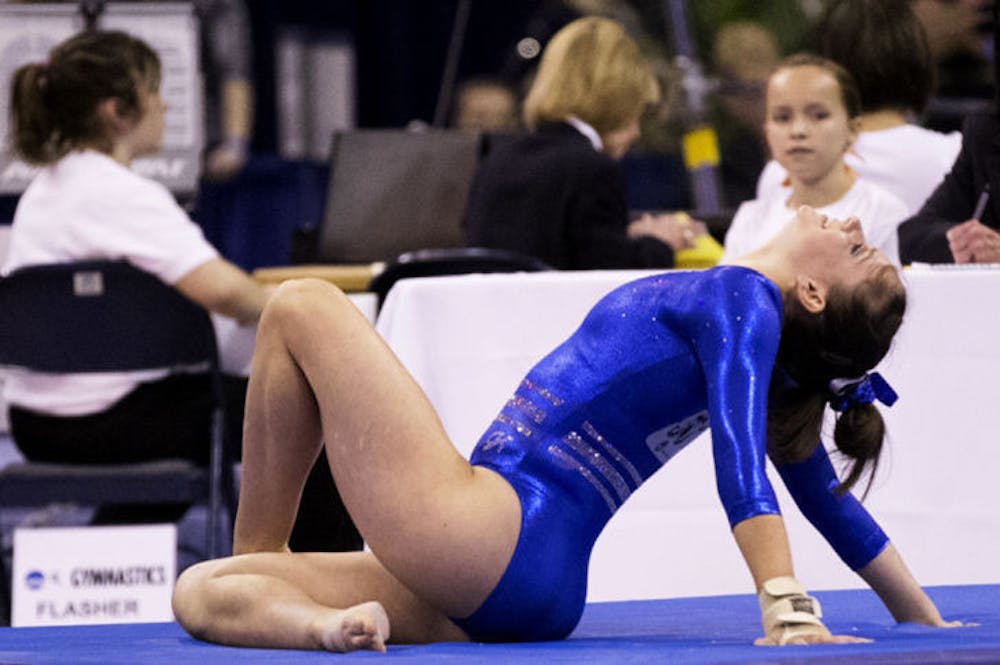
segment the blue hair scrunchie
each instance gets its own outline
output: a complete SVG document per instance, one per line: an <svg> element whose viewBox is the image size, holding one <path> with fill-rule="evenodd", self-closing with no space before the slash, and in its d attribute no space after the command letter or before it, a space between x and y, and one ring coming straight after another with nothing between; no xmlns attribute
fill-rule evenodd
<svg viewBox="0 0 1000 665"><path fill-rule="evenodd" d="M835 380L831 382L831 390L833 397L830 401L831 408L836 411L841 412L861 405L870 404L877 399L887 406L891 406L898 400L898 395L881 375L877 372L870 372L859 379L841 380Z"/></svg>

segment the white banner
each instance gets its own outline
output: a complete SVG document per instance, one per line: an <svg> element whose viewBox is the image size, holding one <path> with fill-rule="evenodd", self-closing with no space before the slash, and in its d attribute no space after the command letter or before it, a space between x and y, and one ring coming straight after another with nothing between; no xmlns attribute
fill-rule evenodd
<svg viewBox="0 0 1000 665"><path fill-rule="evenodd" d="M176 525L163 525L16 529L14 535L11 620L13 626L27 626L159 622L173 621L170 601L176 574Z"/></svg>

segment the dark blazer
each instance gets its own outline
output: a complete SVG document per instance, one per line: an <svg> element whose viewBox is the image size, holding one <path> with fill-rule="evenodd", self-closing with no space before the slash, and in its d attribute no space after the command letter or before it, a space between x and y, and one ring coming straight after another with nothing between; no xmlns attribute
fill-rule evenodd
<svg viewBox="0 0 1000 665"><path fill-rule="evenodd" d="M629 239L626 234L628 211L624 176L615 161L594 149L589 140L568 123L554 123L540 126L535 132L501 141L491 149L479 167L470 192L465 221L467 245L511 250L536 257L559 269L631 268L636 267L673 267L673 252L670 246L651 238Z"/></svg>
<svg viewBox="0 0 1000 665"><path fill-rule="evenodd" d="M945 234L950 228L971 218L981 195L988 184L990 197L980 220L984 225L1000 230L1000 121L993 112L972 114L966 118L963 127L962 147L950 172L916 214L901 224L898 230L900 257L903 264L914 262L950 263L954 261Z"/></svg>

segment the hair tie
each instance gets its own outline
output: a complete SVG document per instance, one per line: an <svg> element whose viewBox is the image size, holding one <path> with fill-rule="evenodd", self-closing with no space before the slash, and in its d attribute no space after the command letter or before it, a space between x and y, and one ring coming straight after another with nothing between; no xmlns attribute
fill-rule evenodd
<svg viewBox="0 0 1000 665"><path fill-rule="evenodd" d="M829 387L832 397L830 404L835 411L842 412L861 405L870 404L877 399L887 406L891 406L898 400L898 395L881 375L877 372L872 372L855 379L835 379L831 381Z"/></svg>

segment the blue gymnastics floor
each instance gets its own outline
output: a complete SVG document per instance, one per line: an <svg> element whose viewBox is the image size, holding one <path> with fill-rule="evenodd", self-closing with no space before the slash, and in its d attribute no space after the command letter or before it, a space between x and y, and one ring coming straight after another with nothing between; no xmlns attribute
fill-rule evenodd
<svg viewBox="0 0 1000 665"><path fill-rule="evenodd" d="M874 594L868 591L818 591L831 630L873 638L871 644L800 647L753 647L752 641L759 633L756 599L749 595L589 604L579 627L568 640L558 642L492 645L451 643L415 646L391 645L387 654L360 652L340 656L319 652L240 649L212 645L194 640L173 623L67 627L0 629L0 665L44 663L159 664L197 663L201 665L228 663L302 663L370 660L398 663L538 663L553 664L692 663L791 664L830 665L843 662L886 665L925 663L945 664L1000 663L1000 585L933 587L928 590L945 617L980 624L956 629L934 629L920 625L895 625Z"/></svg>

